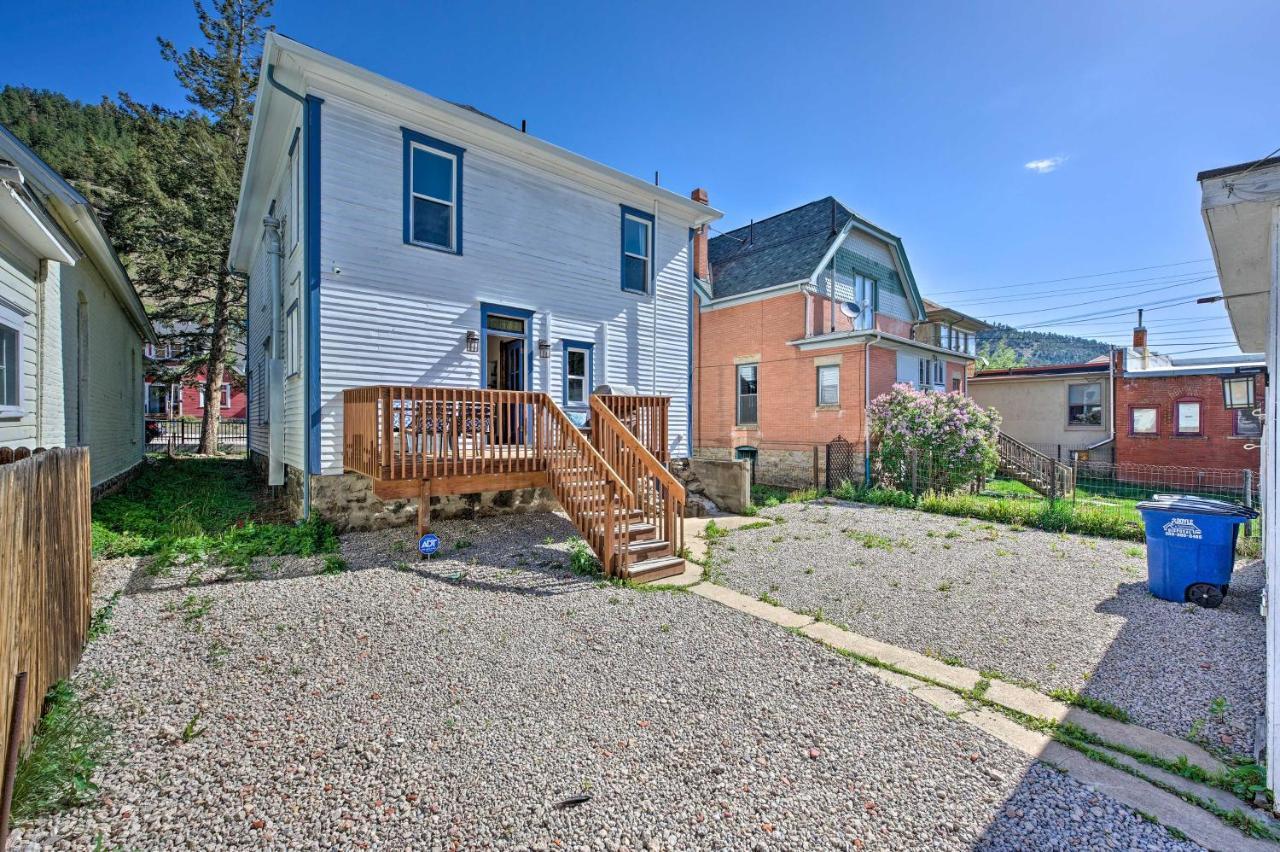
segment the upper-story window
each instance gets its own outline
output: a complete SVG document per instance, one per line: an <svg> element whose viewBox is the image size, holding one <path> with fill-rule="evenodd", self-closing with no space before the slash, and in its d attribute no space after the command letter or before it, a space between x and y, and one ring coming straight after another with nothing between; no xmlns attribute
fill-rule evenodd
<svg viewBox="0 0 1280 852"><path fill-rule="evenodd" d="M859 329L874 328L875 323L874 313L878 307L877 280L861 275L855 275L854 280L855 299L861 310L855 322L855 327Z"/></svg>
<svg viewBox="0 0 1280 852"><path fill-rule="evenodd" d="M462 254L462 189L463 149L404 128L404 238L407 243L458 254Z"/></svg>
<svg viewBox="0 0 1280 852"><path fill-rule="evenodd" d="M621 209L622 224L621 243L621 288L628 292L647 293L652 280L653 272L653 232L655 220L653 215L623 205Z"/></svg>
<svg viewBox="0 0 1280 852"><path fill-rule="evenodd" d="M736 369L736 424L755 426L758 422L758 364L739 364Z"/></svg>

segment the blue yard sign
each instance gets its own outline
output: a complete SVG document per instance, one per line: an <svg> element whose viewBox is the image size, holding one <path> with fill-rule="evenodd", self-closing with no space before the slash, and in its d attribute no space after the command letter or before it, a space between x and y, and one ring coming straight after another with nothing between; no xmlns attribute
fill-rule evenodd
<svg viewBox="0 0 1280 852"><path fill-rule="evenodd" d="M429 557L437 552L440 546L440 540L438 536L431 533L426 533L420 539L418 545L418 549L421 555L425 557Z"/></svg>

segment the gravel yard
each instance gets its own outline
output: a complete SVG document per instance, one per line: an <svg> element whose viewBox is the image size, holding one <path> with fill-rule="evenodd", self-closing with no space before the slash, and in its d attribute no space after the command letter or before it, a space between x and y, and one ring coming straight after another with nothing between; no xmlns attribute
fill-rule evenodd
<svg viewBox="0 0 1280 852"><path fill-rule="evenodd" d="M1203 738L1209 745L1243 754L1251 753L1255 720L1263 711L1265 691L1265 633L1259 607L1264 578L1261 563L1238 563L1229 594L1217 611L1162 601L1146 592L1145 548L1128 542L1019 529L909 510L846 504L788 504L766 511L774 526L735 531L718 547L717 581L754 596L765 594L794 610L815 612L860 634L1048 689L1071 689L1124 708L1135 722L1178 736Z"/></svg>
<svg viewBox="0 0 1280 852"><path fill-rule="evenodd" d="M259 579L183 586L186 577L146 578L131 558L103 564L98 596L123 587L109 633L90 645L75 678L92 707L113 723L115 759L102 770L100 803L21 827L15 846L162 848L545 848L1194 849L1150 822L891 686L814 643L692 595L624 589L563 571L570 526L556 515L438 523L447 554L426 564L411 557L412 534L405 530L349 535L342 541L349 572L317 577L322 560L290 558L259 562ZM562 808L556 804L584 794L589 802Z"/></svg>

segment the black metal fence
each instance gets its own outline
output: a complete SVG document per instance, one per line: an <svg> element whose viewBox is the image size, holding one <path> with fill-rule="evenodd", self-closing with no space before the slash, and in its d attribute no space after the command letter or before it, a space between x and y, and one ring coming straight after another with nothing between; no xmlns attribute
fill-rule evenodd
<svg viewBox="0 0 1280 852"><path fill-rule="evenodd" d="M155 418L147 417L146 422L147 451L192 452L198 449L202 425L200 420L181 418ZM233 420L222 419L218 425L218 445L221 452L247 452L247 421L243 419Z"/></svg>

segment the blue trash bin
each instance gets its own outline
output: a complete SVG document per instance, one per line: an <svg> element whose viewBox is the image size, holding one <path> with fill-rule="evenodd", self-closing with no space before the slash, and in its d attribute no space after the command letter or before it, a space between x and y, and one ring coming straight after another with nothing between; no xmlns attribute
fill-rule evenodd
<svg viewBox="0 0 1280 852"><path fill-rule="evenodd" d="M1228 589L1232 572L1239 525L1258 516L1256 510L1225 501L1182 495L1155 495L1151 500L1140 502L1137 507L1143 517L1147 546L1148 583L1150 592L1157 597L1179 603L1189 601L1211 609L1220 605Z"/></svg>

